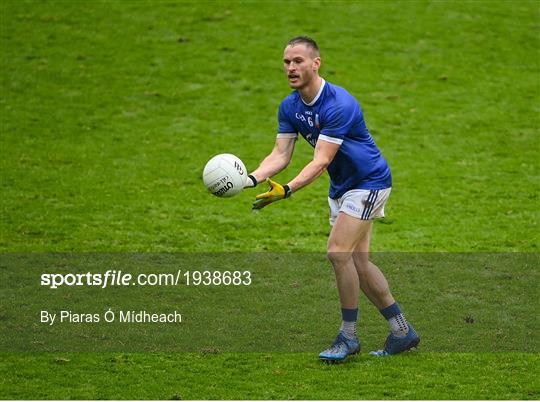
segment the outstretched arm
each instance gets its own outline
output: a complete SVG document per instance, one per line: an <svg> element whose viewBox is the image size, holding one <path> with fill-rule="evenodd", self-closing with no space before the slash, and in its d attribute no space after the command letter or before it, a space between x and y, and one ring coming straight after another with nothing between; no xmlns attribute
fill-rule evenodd
<svg viewBox="0 0 540 402"><path fill-rule="evenodd" d="M275 145L272 151L261 163L257 169L249 175L254 177L257 183L248 183L246 187L253 187L258 183L263 181L270 177L271 177L282 171L289 163L292 157L296 140L295 138L282 138L278 137L276 140Z"/></svg>
<svg viewBox="0 0 540 402"><path fill-rule="evenodd" d="M293 192L311 183L323 173L334 158L340 145L322 140L319 140L316 146L313 160L305 166L299 174L288 184L283 186L267 178L270 188L267 192L256 196L256 200L253 205L253 209L260 209L274 202L288 197Z"/></svg>
<svg viewBox="0 0 540 402"><path fill-rule="evenodd" d="M314 152L314 157L312 161L308 163L296 177L288 183L288 185L292 193L308 185L320 176L327 168L334 158L340 146L341 145L323 140L318 140Z"/></svg>

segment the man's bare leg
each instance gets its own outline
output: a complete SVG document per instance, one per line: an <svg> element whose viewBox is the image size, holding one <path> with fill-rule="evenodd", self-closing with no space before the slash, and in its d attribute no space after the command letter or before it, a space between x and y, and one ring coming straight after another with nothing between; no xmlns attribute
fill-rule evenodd
<svg viewBox="0 0 540 402"><path fill-rule="evenodd" d="M340 212L332 229L328 242L327 255L334 269L341 304L343 308L357 308L360 288L359 277L353 257L355 249L358 243L369 234L371 222L357 219Z"/></svg>
<svg viewBox="0 0 540 402"><path fill-rule="evenodd" d="M366 232L369 228L368 222L353 218L341 212L339 212L328 241L327 255L333 266L341 305L342 323L338 336L331 347L322 352L318 357L327 361L339 361L344 359L349 355L358 352L360 347L356 332L356 325L358 313L358 301L360 290L360 284L353 257L353 253L356 245L361 238L365 237Z"/></svg>
<svg viewBox="0 0 540 402"><path fill-rule="evenodd" d="M359 284L362 291L372 303L380 310L395 303L395 300L390 291L388 283L383 274L378 267L369 260L369 250L373 221L363 221L368 226L364 236L358 240L353 253L353 259L359 280Z"/></svg>
<svg viewBox="0 0 540 402"><path fill-rule="evenodd" d="M401 311L390 291L388 282L379 268L369 260L369 249L373 222L368 220L369 224L369 228L363 237L359 239L353 254L353 259L359 280L359 285L362 291L367 297L379 310L384 317L389 323L391 334L387 339L384 349L373 353L378 356L385 356L391 354L396 354L416 346L420 340L414 329L410 331L410 326Z"/></svg>

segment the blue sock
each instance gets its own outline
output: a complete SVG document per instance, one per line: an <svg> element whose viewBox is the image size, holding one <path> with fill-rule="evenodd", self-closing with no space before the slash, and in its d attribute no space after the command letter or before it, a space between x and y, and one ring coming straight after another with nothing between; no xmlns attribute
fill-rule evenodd
<svg viewBox="0 0 540 402"><path fill-rule="evenodd" d="M380 310L381 313L387 320L389 324L392 334L398 337L402 337L406 336L409 330L409 326L407 321L404 316L397 302L385 308Z"/></svg>
<svg viewBox="0 0 540 402"><path fill-rule="evenodd" d="M342 322L340 330L347 338L352 339L356 338L357 335L356 326L358 314L358 308L354 309L350 309L342 308Z"/></svg>

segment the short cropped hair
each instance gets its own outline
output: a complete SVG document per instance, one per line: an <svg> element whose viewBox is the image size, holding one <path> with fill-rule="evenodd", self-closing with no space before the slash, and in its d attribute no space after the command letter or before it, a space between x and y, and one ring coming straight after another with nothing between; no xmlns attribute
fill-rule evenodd
<svg viewBox="0 0 540 402"><path fill-rule="evenodd" d="M290 46L294 46L298 44L304 44L306 47L311 48L313 56L314 57L320 57L320 53L319 48L315 40L312 38L308 36L296 36L288 41L287 45Z"/></svg>

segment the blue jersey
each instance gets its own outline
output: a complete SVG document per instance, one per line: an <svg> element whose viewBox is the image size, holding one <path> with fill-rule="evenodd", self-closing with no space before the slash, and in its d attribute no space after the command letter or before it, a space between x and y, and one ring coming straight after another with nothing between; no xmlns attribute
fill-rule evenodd
<svg viewBox="0 0 540 402"><path fill-rule="evenodd" d="M314 147L320 139L341 145L327 170L330 177L329 198L336 199L340 197L346 192L355 189L364 189L373 190L391 187L392 183L391 173L388 165L375 143L366 126L360 106L356 99L344 89L323 80L318 94L310 104L305 104L297 90L293 92L283 100L279 108L279 122L278 137L291 137L300 134Z"/></svg>

